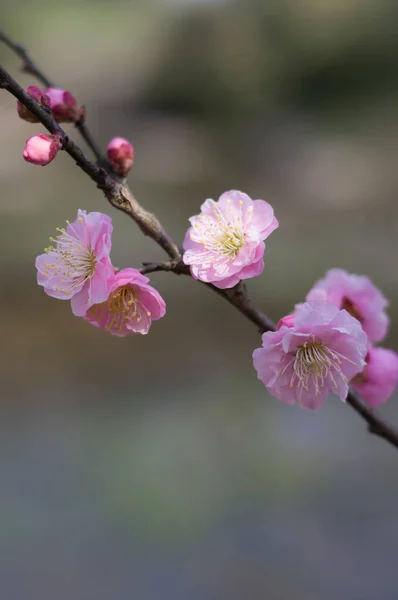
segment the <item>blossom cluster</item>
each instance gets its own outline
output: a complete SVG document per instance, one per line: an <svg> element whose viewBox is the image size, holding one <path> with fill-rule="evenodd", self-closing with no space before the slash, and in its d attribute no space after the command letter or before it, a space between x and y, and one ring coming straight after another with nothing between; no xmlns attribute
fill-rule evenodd
<svg viewBox="0 0 398 600"><path fill-rule="evenodd" d="M280 320L275 331L268 331L262 335L262 346L253 351L253 363L259 378L271 394L284 403L311 409L318 409L330 393L336 394L342 401L346 400L350 383L372 408L385 401L392 395L398 381L398 356L394 351L373 345L383 341L388 333L389 319L385 311L388 303L384 296L367 277L350 274L341 269L332 269L308 291L304 304L297 304L294 311ZM116 270L110 260L112 225L111 218L101 213L79 210L76 221L57 231L58 235L50 240L51 244L36 260L38 282L49 296L71 301L72 312L93 325L119 336L148 332L152 322L164 316L166 308L163 298L149 283L149 279L133 268ZM193 277L221 289L231 288L241 281L260 275L264 268L265 241L278 226L272 206L263 200L253 200L242 192L232 190L221 195L217 202L208 198L202 206L200 214L190 218L191 226L185 235L183 260L189 267ZM118 152L126 141L119 137L113 152L114 168L123 174Z"/></svg>
<svg viewBox="0 0 398 600"><path fill-rule="evenodd" d="M329 392L336 393L343 401L347 398L349 381L367 404L373 408L387 400L395 390L398 380L398 355L392 350L373 346L374 343L383 341L387 334L389 320L385 311L388 301L367 277L350 274L341 269L332 269L326 273L325 279L318 280L307 295L305 303L296 305L295 311L279 321L276 331L263 334L261 347L253 352L253 362L259 378L271 394L286 404L298 404L304 408L317 409L322 405Z"/></svg>
<svg viewBox="0 0 398 600"><path fill-rule="evenodd" d="M334 392L344 401L347 396L349 383L360 392L364 400L373 407L387 400L395 389L398 379L398 355L391 350L373 346L386 338L389 320L385 311L387 300L366 276L351 275L340 269L333 269L308 292L305 304L297 305L294 313L285 317L278 323L277 331L264 333L262 340L263 346L253 352L253 362L259 378L271 394L286 404L298 404L305 408L315 409L320 407L330 392ZM183 260L189 267L193 277L222 289L231 288L241 281L260 275L264 268L265 239L279 226L272 208L265 200L253 200L242 192L232 190L221 195L217 202L208 198L201 207L201 213L190 218L191 226L185 235Z"/></svg>
<svg viewBox="0 0 398 600"><path fill-rule="evenodd" d="M85 107L79 107L76 98L68 91L61 88L48 87L45 91L36 86L29 86L26 90L27 94L40 105L50 111L57 123L84 123L85 117ZM45 166L54 160L59 150L63 147L61 138L59 134L49 135L44 132L27 139L22 157L29 163L40 166ZM125 177L132 168L134 159L134 149L129 141L120 137L114 137L107 145L107 157L110 168L119 176ZM17 101L17 111L20 118L31 123L38 123L39 119L19 101Z"/></svg>
<svg viewBox="0 0 398 600"><path fill-rule="evenodd" d="M109 216L96 212L89 213L79 209L76 220L62 228L58 228L56 238L50 237L51 244L36 260L37 276L38 284L42 286L47 295L64 300L70 300L73 314L84 319L93 325L103 329L117 336L125 336L131 334L147 334L153 320L157 320L164 316L166 309L165 301L156 290L149 285L149 279L140 273L137 269L129 268L117 271L112 264L110 258L112 230L112 222Z"/></svg>

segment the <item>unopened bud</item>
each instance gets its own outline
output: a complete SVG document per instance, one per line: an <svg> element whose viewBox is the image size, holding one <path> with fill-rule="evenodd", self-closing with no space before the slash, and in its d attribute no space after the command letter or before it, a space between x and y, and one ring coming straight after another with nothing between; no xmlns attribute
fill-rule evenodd
<svg viewBox="0 0 398 600"><path fill-rule="evenodd" d="M114 171L124 178L132 168L134 160L134 151L133 147L128 140L120 137L115 137L107 144L107 155L108 161Z"/></svg>
<svg viewBox="0 0 398 600"><path fill-rule="evenodd" d="M30 97L40 104L44 106L49 104L49 99L46 93L37 86L29 86L26 90ZM26 121L33 123L39 122L39 119L30 111L19 101L17 101L17 111L20 118Z"/></svg>
<svg viewBox="0 0 398 600"><path fill-rule="evenodd" d="M277 325L276 330L278 330L283 326L290 327L288 328L294 327L295 321L295 317L292 313L280 319Z"/></svg>
<svg viewBox="0 0 398 600"><path fill-rule="evenodd" d="M71 122L76 122L79 118L81 111L74 96L69 92L61 88L51 88L51 87L45 90L50 102L50 106L55 120L60 123Z"/></svg>
<svg viewBox="0 0 398 600"><path fill-rule="evenodd" d="M24 160L35 165L44 166L50 163L54 159L58 152L62 148L62 144L58 135L52 136L42 133L27 139L23 155Z"/></svg>

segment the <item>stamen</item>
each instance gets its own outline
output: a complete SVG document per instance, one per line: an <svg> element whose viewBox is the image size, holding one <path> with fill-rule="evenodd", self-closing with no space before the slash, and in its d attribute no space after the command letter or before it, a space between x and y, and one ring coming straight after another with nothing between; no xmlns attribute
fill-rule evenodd
<svg viewBox="0 0 398 600"><path fill-rule="evenodd" d="M319 395L326 382L331 383L334 389L338 388L336 377L341 379L345 383L349 383L340 366L343 360L356 364L351 360L338 352L329 348L323 344L316 341L314 335L311 340L306 342L298 348L295 355L283 369L282 375L293 362L293 370L290 382L290 388L296 387L299 391L297 401L301 402L303 390L309 392L309 386L311 382L315 390L315 396Z"/></svg>
<svg viewBox="0 0 398 600"><path fill-rule="evenodd" d="M83 245L73 227L68 222L69 230L68 233L65 228L55 228L58 233L55 240L52 236L49 241L56 245L50 245L45 251L49 258L49 262L45 264L45 272L42 274L47 277L52 276L58 277L60 285L64 292L71 295L87 280L92 278L94 274L96 265L96 257L91 247Z"/></svg>
<svg viewBox="0 0 398 600"><path fill-rule="evenodd" d="M106 320L105 329L115 332L121 332L129 322L140 322L144 313L149 317L151 313L145 310L139 301L132 287L128 286L122 286L110 295L106 303L97 306L100 310L100 314L96 316L96 320L99 321L105 318Z"/></svg>
<svg viewBox="0 0 398 600"><path fill-rule="evenodd" d="M245 235L244 226L242 222L242 210L240 209L239 214L235 215L229 210L223 213L216 204L212 209L213 215L203 214L193 225L193 231L190 237L194 241L198 242L203 245L205 249L216 254L228 257L232 260L243 246L245 242ZM240 208L243 203L240 201Z"/></svg>

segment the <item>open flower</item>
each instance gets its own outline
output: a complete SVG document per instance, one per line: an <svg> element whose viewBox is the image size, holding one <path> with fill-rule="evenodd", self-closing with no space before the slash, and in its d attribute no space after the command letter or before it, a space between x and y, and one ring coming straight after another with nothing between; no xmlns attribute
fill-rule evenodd
<svg viewBox="0 0 398 600"><path fill-rule="evenodd" d="M115 274L109 282L109 295L104 302L95 304L86 312L85 319L95 326L121 337L133 334L147 334L153 320L157 320L164 316L166 309L166 304L158 292L148 284L149 279L133 268L126 268Z"/></svg>
<svg viewBox="0 0 398 600"><path fill-rule="evenodd" d="M315 409L320 408L330 391L336 394L344 401L348 392L348 382L363 369L365 363L364 359L367 352L367 337L358 321L345 310L339 310L330 302L307 302L298 309L294 316L294 321L280 327L277 331L264 333L262 337L262 347L253 351L253 362L259 378L267 388L270 394L285 403L291 405L297 403L304 408Z"/></svg>
<svg viewBox="0 0 398 600"><path fill-rule="evenodd" d="M385 338L388 329L389 319L385 311L388 301L377 287L371 281L368 277L348 273L341 269L331 269L326 273L325 278L318 281L306 296L306 301L326 300L334 304L340 309L344 308L353 316L358 319L371 342L379 342Z"/></svg>
<svg viewBox="0 0 398 600"><path fill-rule="evenodd" d="M111 247L112 224L110 216L97 212L88 213L83 210L78 210L78 218L72 223L67 222L66 228L57 228L58 235L54 238L50 238L51 245L45 249L45 253L37 257L36 262L38 284L43 286L46 293L50 296L60 299L71 300L72 311L77 316L84 316L89 307L108 298L108 279L115 273L109 258Z"/></svg>
<svg viewBox="0 0 398 600"><path fill-rule="evenodd" d="M187 232L184 242L184 263L190 266L191 273L194 278L214 285L219 288L230 288L236 285L240 280L249 278L259 275L263 271L264 265L263 257L265 246L264 240L279 226L272 208L265 200L253 200L247 195L241 192L233 190L221 195L217 202L211 199L206 200L201 207L201 214L190 218L191 227Z"/></svg>
<svg viewBox="0 0 398 600"><path fill-rule="evenodd" d="M375 348L370 345L366 357L366 365L363 371L354 378L351 385L358 391L362 398L369 406L373 408L387 401L393 393L396 387L398 380L398 355L394 351L379 347Z"/></svg>

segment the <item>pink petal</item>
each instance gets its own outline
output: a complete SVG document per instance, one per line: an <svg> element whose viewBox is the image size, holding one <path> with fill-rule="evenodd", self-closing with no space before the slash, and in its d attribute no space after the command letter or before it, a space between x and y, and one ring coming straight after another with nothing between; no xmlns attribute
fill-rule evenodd
<svg viewBox="0 0 398 600"><path fill-rule="evenodd" d="M80 317L84 317L88 309L92 305L89 301L89 285L87 281L81 290L81 291L74 295L71 299L71 305L72 311L74 315Z"/></svg>

